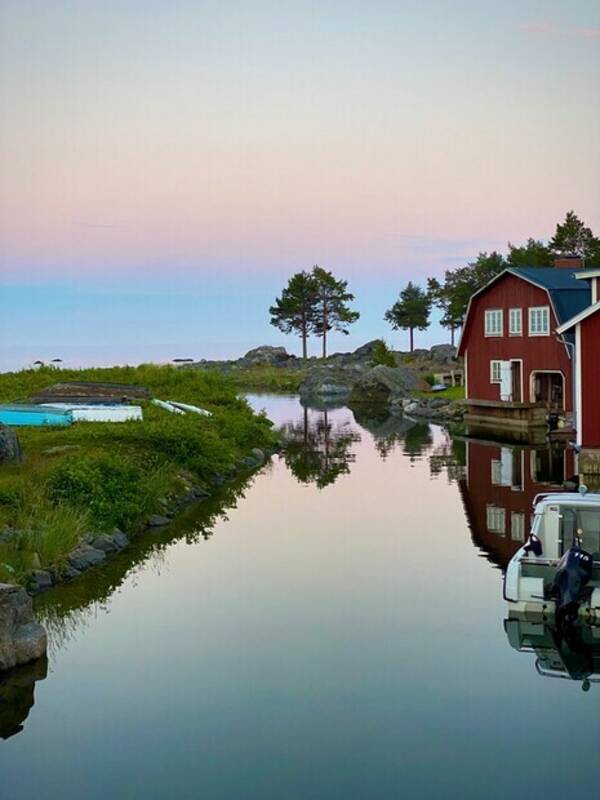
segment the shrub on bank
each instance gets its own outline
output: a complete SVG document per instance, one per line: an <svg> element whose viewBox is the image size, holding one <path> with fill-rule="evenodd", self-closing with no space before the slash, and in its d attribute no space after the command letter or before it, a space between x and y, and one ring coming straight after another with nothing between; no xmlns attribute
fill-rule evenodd
<svg viewBox="0 0 600 800"><path fill-rule="evenodd" d="M48 477L48 497L55 506L63 506L75 509L85 509L95 530L110 530L115 527L129 528L137 523L143 515L151 513L161 490L169 491L169 479L164 471L146 473L136 464L120 456L102 454L94 456L81 456L66 460L51 471Z"/></svg>
<svg viewBox="0 0 600 800"><path fill-rule="evenodd" d="M5 467L0 474L0 580L20 580L29 569L59 565L85 532L107 530L117 526L131 532L161 507L157 500L179 489L183 475L209 484L254 447L270 449L276 439L265 416L253 412L230 379L213 372L144 365L106 369L68 370L44 368L0 375L0 402L24 401L51 384L70 380L118 382L147 386L155 397L190 403L208 409L213 416L175 415L144 401L144 420L121 423L78 423L66 428L21 428L18 433L25 456L24 464Z"/></svg>

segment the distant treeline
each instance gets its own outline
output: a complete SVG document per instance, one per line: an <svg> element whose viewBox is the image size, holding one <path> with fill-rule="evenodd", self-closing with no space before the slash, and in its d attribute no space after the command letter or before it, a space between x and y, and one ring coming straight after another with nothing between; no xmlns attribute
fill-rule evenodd
<svg viewBox="0 0 600 800"><path fill-rule="evenodd" d="M409 330L410 351L414 346L414 330L424 331L429 327L431 308L436 306L441 313L440 325L449 330L452 344L454 344L455 333L462 325L470 297L504 269L511 267L551 267L557 254L577 255L582 258L586 267L600 268L600 241L573 211L569 211L562 223L558 223L553 237L547 243L531 238L521 247L509 243L507 256L497 252L480 252L475 261L452 270L446 270L443 281L428 277L425 289L411 281L402 289L397 300L384 314L384 318L394 330ZM327 333L332 330L347 334L349 325L358 320L360 314L349 307L355 296L348 291L347 281L337 279L332 273L316 265L309 271L294 273L270 310L271 324L285 332L301 336L303 358L307 357L308 339L312 334L322 339L322 358L327 357Z"/></svg>

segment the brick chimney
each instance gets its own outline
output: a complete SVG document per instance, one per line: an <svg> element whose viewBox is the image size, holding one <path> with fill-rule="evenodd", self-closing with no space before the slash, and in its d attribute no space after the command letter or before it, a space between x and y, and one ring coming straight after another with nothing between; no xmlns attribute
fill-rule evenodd
<svg viewBox="0 0 600 800"><path fill-rule="evenodd" d="M581 270L584 268L583 260L580 256L576 255L561 254L554 257L554 268L561 269L568 269L572 271Z"/></svg>

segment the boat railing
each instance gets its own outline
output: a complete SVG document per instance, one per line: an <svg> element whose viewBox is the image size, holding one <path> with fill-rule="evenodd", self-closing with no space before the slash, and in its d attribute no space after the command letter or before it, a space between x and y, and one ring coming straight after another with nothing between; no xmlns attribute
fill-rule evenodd
<svg viewBox="0 0 600 800"><path fill-rule="evenodd" d="M574 680L568 672L562 672L555 669L542 667L539 657L535 662L535 666L536 670L540 676L556 678L568 680ZM596 673L592 673L584 677L591 683L600 683L600 674Z"/></svg>

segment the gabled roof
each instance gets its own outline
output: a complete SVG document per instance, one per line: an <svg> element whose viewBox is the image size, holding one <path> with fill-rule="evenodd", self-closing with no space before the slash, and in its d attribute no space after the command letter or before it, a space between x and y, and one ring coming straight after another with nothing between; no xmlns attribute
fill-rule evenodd
<svg viewBox="0 0 600 800"><path fill-rule="evenodd" d="M580 313L575 315L564 323L557 329L557 333L561 334L569 330L579 323L600 310L600 301L583 309Z"/></svg>
<svg viewBox="0 0 600 800"><path fill-rule="evenodd" d="M553 304L558 323L562 324L588 306L591 299L591 291L589 286L581 283L576 277L576 272L568 269L547 267L548 268L519 268L508 270L513 274L521 277L547 291Z"/></svg>
<svg viewBox="0 0 600 800"><path fill-rule="evenodd" d="M509 268L500 273L479 290L473 294L469 302L457 351L462 355L462 347L473 300L479 295L485 292L500 279L510 274L537 286L547 292L551 304L559 324L563 324L589 306L591 298L591 288L577 279L576 274L581 271L552 267L523 267L519 268Z"/></svg>

